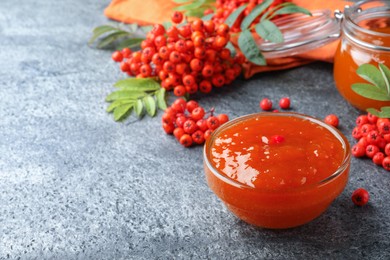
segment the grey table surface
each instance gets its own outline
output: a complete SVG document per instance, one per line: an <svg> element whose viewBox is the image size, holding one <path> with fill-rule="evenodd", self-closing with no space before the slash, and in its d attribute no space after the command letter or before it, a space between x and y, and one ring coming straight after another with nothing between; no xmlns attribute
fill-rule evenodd
<svg viewBox="0 0 390 260"><path fill-rule="evenodd" d="M161 111L156 118L131 119L123 123L114 122L111 115L106 113L105 96L113 90L112 84L124 76L110 58L111 52L89 48L86 43L94 27L108 22L102 13L109 1L76 0L60 1L1 0L0 6L0 259L264 259L390 259L390 194L389 190L390 174L367 160L353 159L349 183L344 191L324 214L309 224L289 230L268 230L253 227L239 220L228 211L207 186L202 167L202 147L185 149L162 131L160 121ZM353 143L350 133L359 112L344 101L335 90L331 64L314 63L303 67L258 75L247 81L240 79L232 84L199 99L204 107L215 106L218 111L229 114L231 118L259 111L258 103L261 98L268 97L275 100L288 95L292 100L293 110L322 118L331 112L340 115L341 129ZM358 187L364 187L371 193L371 200L368 206L361 208L355 207L350 200L351 193Z"/></svg>

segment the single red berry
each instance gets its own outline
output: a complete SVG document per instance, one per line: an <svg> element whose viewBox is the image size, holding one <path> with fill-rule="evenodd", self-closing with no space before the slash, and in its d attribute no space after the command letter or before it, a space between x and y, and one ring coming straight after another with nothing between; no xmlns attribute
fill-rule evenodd
<svg viewBox="0 0 390 260"><path fill-rule="evenodd" d="M197 92L198 90L198 84L195 83L189 86L185 86L186 90L189 94L193 94Z"/></svg>
<svg viewBox="0 0 390 260"><path fill-rule="evenodd" d="M360 129L362 136L367 136L367 134L371 131L376 129L376 126L375 126L371 124L365 124L363 125L362 125Z"/></svg>
<svg viewBox="0 0 390 260"><path fill-rule="evenodd" d="M377 140L377 147L378 145L379 149L384 150L386 145L387 145L388 141L387 143L386 140L381 136L379 136Z"/></svg>
<svg viewBox="0 0 390 260"><path fill-rule="evenodd" d="M360 130L360 126L359 128L358 126L354 128L352 132L352 136L356 139L360 139L362 136L362 134Z"/></svg>
<svg viewBox="0 0 390 260"><path fill-rule="evenodd" d="M163 123L163 127L164 131L168 134L172 134L175 128L174 124L172 122L171 124Z"/></svg>
<svg viewBox="0 0 390 260"><path fill-rule="evenodd" d="M354 204L358 206L363 206L367 204L369 200L369 194L365 189L361 188L359 188L354 191L351 198Z"/></svg>
<svg viewBox="0 0 390 260"><path fill-rule="evenodd" d="M123 48L121 52L124 58L130 58L130 57L132 53L131 49L127 48Z"/></svg>
<svg viewBox="0 0 390 260"><path fill-rule="evenodd" d="M390 156L390 143L386 144L386 145L384 149L384 153L388 156Z"/></svg>
<svg viewBox="0 0 390 260"><path fill-rule="evenodd" d="M362 115L358 116L356 120L356 124L357 126L361 126L365 124L369 123L369 121L367 115Z"/></svg>
<svg viewBox="0 0 390 260"><path fill-rule="evenodd" d="M183 128L184 124L187 120L187 117L183 115L180 115L179 117L178 115L175 121L177 127L179 127Z"/></svg>
<svg viewBox="0 0 390 260"><path fill-rule="evenodd" d="M212 83L211 85L210 81L206 80L204 80L200 82L199 86L199 90L203 93L210 93L212 89Z"/></svg>
<svg viewBox="0 0 390 260"><path fill-rule="evenodd" d="M383 135L388 134L390 133L390 121L381 120L380 122L378 118L377 125L377 126L379 133Z"/></svg>
<svg viewBox="0 0 390 260"><path fill-rule="evenodd" d="M178 28L179 33L183 38L187 38L191 35L192 31L191 33L191 26L189 24L185 24L187 25L184 25Z"/></svg>
<svg viewBox="0 0 390 260"><path fill-rule="evenodd" d="M200 130L204 132L208 129L207 122L207 120L202 118L203 119L201 119L197 121L196 122L197 125L199 129Z"/></svg>
<svg viewBox="0 0 390 260"><path fill-rule="evenodd" d="M171 18L172 22L178 24L182 22L183 18L183 14L181 12L177 11L175 11L174 13L173 11Z"/></svg>
<svg viewBox="0 0 390 260"><path fill-rule="evenodd" d="M219 114L217 117L220 123L220 125L221 125L229 121L229 118L227 114Z"/></svg>
<svg viewBox="0 0 390 260"><path fill-rule="evenodd" d="M165 27L161 24L156 24L152 27L154 28L150 31L156 36L164 35L165 31Z"/></svg>
<svg viewBox="0 0 390 260"><path fill-rule="evenodd" d="M374 163L374 164L378 165L382 165L383 160L385 157L385 155L381 152L379 152L375 154L372 159Z"/></svg>
<svg viewBox="0 0 390 260"><path fill-rule="evenodd" d="M189 74L190 75L185 75L183 78L183 84L186 86L190 86L194 84L195 84L195 79L193 75Z"/></svg>
<svg viewBox="0 0 390 260"><path fill-rule="evenodd" d="M338 127L339 123L339 120L337 116L333 114L329 114L331 115L327 115L324 120L324 122L334 127Z"/></svg>
<svg viewBox="0 0 390 260"><path fill-rule="evenodd" d="M198 144L203 144L205 140L204 136L204 132L200 131L202 130L198 130L194 132L191 136L194 142Z"/></svg>
<svg viewBox="0 0 390 260"><path fill-rule="evenodd" d="M261 100L260 104L260 108L264 111L270 111L272 108L272 101L270 99L266 98L265 98Z"/></svg>
<svg viewBox="0 0 390 260"><path fill-rule="evenodd" d="M385 170L390 171L390 156L388 156L384 158L382 162L382 166Z"/></svg>
<svg viewBox="0 0 390 260"><path fill-rule="evenodd" d="M194 120L190 119L188 119L184 122L183 126L183 130L187 133L190 134L194 133L197 129L197 126Z"/></svg>
<svg viewBox="0 0 390 260"><path fill-rule="evenodd" d="M383 137L386 142L390 142L390 134L384 134Z"/></svg>
<svg viewBox="0 0 390 260"><path fill-rule="evenodd" d="M278 144L282 143L286 140L285 139L283 136L279 135L275 135L271 137L271 143Z"/></svg>
<svg viewBox="0 0 390 260"><path fill-rule="evenodd" d="M221 24L217 26L216 31L217 35L222 36L226 36L229 32L230 29L228 25L226 24Z"/></svg>
<svg viewBox="0 0 390 260"><path fill-rule="evenodd" d="M174 122L175 118L173 114L165 112L162 116L162 122L168 124L172 124Z"/></svg>
<svg viewBox="0 0 390 260"><path fill-rule="evenodd" d="M363 147L365 150L366 148L369 144L368 145L367 138L365 137L361 137L358 142L357 145L359 145Z"/></svg>
<svg viewBox="0 0 390 260"><path fill-rule="evenodd" d="M192 145L193 141L190 135L188 134L183 134L180 139L179 141L180 143L181 144L186 147L190 147Z"/></svg>
<svg viewBox="0 0 390 260"><path fill-rule="evenodd" d="M206 140L208 140L213 132L213 130L209 129L207 129L204 134L205 141Z"/></svg>
<svg viewBox="0 0 390 260"><path fill-rule="evenodd" d="M186 93L186 88L182 85L178 85L176 86L175 86L173 91L175 96L181 97L185 95Z"/></svg>
<svg viewBox="0 0 390 260"><path fill-rule="evenodd" d="M147 77L151 76L152 72L152 69L150 65L149 64L145 64L140 67L140 72L142 76Z"/></svg>
<svg viewBox="0 0 390 260"><path fill-rule="evenodd" d="M184 128L178 127L174 129L173 134L174 135L176 139L180 141L180 139L185 133L183 129Z"/></svg>
<svg viewBox="0 0 390 260"><path fill-rule="evenodd" d="M204 117L205 113L204 109L201 107L197 107L193 109L191 113L191 118L197 121L198 120L202 119Z"/></svg>
<svg viewBox="0 0 390 260"><path fill-rule="evenodd" d="M212 84L216 87L222 87L225 83L225 77L221 74L216 74L218 75L214 75L212 79Z"/></svg>
<svg viewBox="0 0 390 260"><path fill-rule="evenodd" d="M203 69L203 62L200 60L196 58L195 58L193 59L192 59L190 63L190 67L192 70L193 71L199 71Z"/></svg>
<svg viewBox="0 0 390 260"><path fill-rule="evenodd" d="M203 31L203 20L199 19L194 19L196 20L192 21L191 25L191 29L194 31Z"/></svg>
<svg viewBox="0 0 390 260"><path fill-rule="evenodd" d="M123 59L123 54L119 51L115 51L112 55L112 60L116 62L121 62Z"/></svg>
<svg viewBox="0 0 390 260"><path fill-rule="evenodd" d="M179 52L177 51L172 51L169 56L169 61L170 61L175 64L180 63L181 61L181 56Z"/></svg>
<svg viewBox="0 0 390 260"><path fill-rule="evenodd" d="M130 66L128 62L124 61L123 60L120 64L120 68L122 72L129 72L130 70Z"/></svg>
<svg viewBox="0 0 390 260"><path fill-rule="evenodd" d="M376 153L380 152L380 150L378 146L370 144L370 146L369 144L366 148L366 156L370 158L374 158L373 157Z"/></svg>
<svg viewBox="0 0 390 260"><path fill-rule="evenodd" d="M377 145L377 144L379 137L379 132L377 130L373 130L369 132L368 132L367 136L366 136L368 144L372 144Z"/></svg>
<svg viewBox="0 0 390 260"><path fill-rule="evenodd" d="M195 108L199 107L198 101L197 103L195 100L189 100L188 102L187 100L186 107L186 108L189 113L193 113L192 112Z"/></svg>
<svg viewBox="0 0 390 260"><path fill-rule="evenodd" d="M209 129L214 130L220 126L220 123L217 117L213 116L209 116L211 117L207 118L207 124Z"/></svg>
<svg viewBox="0 0 390 260"><path fill-rule="evenodd" d="M370 113L369 112L367 116L369 123L373 124L377 124L376 123L378 119L378 117Z"/></svg>
<svg viewBox="0 0 390 260"><path fill-rule="evenodd" d="M357 157L361 157L365 156L366 152L364 147L360 145L357 144L353 146L351 150L353 156Z"/></svg>
<svg viewBox="0 0 390 260"><path fill-rule="evenodd" d="M290 107L290 99L287 97L283 97L285 98L281 98L279 102L279 105L281 109L289 109Z"/></svg>

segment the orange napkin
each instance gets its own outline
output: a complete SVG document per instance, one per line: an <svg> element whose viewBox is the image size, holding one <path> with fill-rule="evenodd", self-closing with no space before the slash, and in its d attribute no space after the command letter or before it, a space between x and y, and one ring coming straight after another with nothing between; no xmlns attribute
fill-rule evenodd
<svg viewBox="0 0 390 260"><path fill-rule="evenodd" d="M113 0L104 12L107 17L111 19L126 23L137 23L141 25L147 25L164 22L170 20L170 16L176 4L169 0ZM306 64L315 61L333 62L333 58L337 47L338 41L332 43L306 53L291 57L271 59L267 60L267 66L259 66L249 63L244 64L244 77L248 78L257 73L268 71L286 69ZM341 0L292 0L291 2L310 10L325 9L330 9L332 12L337 9L343 10L345 5L352 3Z"/></svg>

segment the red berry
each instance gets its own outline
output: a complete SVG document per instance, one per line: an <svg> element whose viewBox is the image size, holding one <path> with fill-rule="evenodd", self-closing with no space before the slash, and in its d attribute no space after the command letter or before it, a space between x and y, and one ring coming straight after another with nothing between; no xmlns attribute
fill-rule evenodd
<svg viewBox="0 0 390 260"><path fill-rule="evenodd" d="M132 53L131 49L127 48L123 48L121 52L124 58L130 58L130 57Z"/></svg>
<svg viewBox="0 0 390 260"><path fill-rule="evenodd" d="M382 162L382 165L385 170L390 171L390 156L388 156L384 158Z"/></svg>
<svg viewBox="0 0 390 260"><path fill-rule="evenodd" d="M120 64L120 68L122 72L128 72L130 71L130 67L128 62L124 61L123 60Z"/></svg>
<svg viewBox="0 0 390 260"><path fill-rule="evenodd" d="M184 124L187 120L186 116L182 115L180 116L178 116L175 121L177 127L181 127L181 129L184 125Z"/></svg>
<svg viewBox="0 0 390 260"><path fill-rule="evenodd" d="M365 150L368 145L367 138L365 137L361 137L358 142L357 145L359 145L363 147Z"/></svg>
<svg viewBox="0 0 390 260"><path fill-rule="evenodd" d="M197 121L198 120L202 119L204 117L205 113L204 109L201 107L197 107L193 109L191 113L191 118Z"/></svg>
<svg viewBox="0 0 390 260"><path fill-rule="evenodd" d="M385 155L381 152L379 152L375 154L372 159L375 164L378 165L382 165L383 160L385 157Z"/></svg>
<svg viewBox="0 0 390 260"><path fill-rule="evenodd" d="M163 127L164 131L168 134L172 134L175 128L174 124L172 122L171 124L163 123Z"/></svg>
<svg viewBox="0 0 390 260"><path fill-rule="evenodd" d="M112 57L113 61L117 62L121 62L123 59L123 54L119 51L115 51L112 55Z"/></svg>
<svg viewBox="0 0 390 260"><path fill-rule="evenodd" d="M369 121L367 115L359 115L361 116L357 117L356 121L356 125L359 126L361 126L365 124L369 123Z"/></svg>
<svg viewBox="0 0 390 260"><path fill-rule="evenodd" d="M171 106L173 109L179 113L183 113L185 110L186 106L186 102L183 98L179 98L175 100Z"/></svg>
<svg viewBox="0 0 390 260"><path fill-rule="evenodd" d="M207 120L202 118L203 119L198 120L196 123L199 129L200 130L204 132L207 130L208 130Z"/></svg>
<svg viewBox="0 0 390 260"><path fill-rule="evenodd" d="M194 133L197 129L197 126L194 120L190 119L188 119L184 122L183 126L183 130L187 133L190 134Z"/></svg>
<svg viewBox="0 0 390 260"><path fill-rule="evenodd" d="M178 24L182 22L183 18L183 14L181 12L177 11L173 12L173 13L171 17L172 22Z"/></svg>
<svg viewBox="0 0 390 260"><path fill-rule="evenodd" d="M272 108L272 101L267 98L265 98L261 100L260 104L260 108L264 111L270 111Z"/></svg>
<svg viewBox="0 0 390 260"><path fill-rule="evenodd" d="M327 115L324 120L324 122L334 127L338 127L339 121L338 117L336 115L332 114L328 115Z"/></svg>
<svg viewBox="0 0 390 260"><path fill-rule="evenodd" d="M229 121L229 119L228 115L224 114L219 114L217 117L220 123L220 125L221 125Z"/></svg>
<svg viewBox="0 0 390 260"><path fill-rule="evenodd" d="M213 130L209 129L207 130L206 130L204 134L205 140L208 140L213 132Z"/></svg>
<svg viewBox="0 0 390 260"><path fill-rule="evenodd" d="M198 130L194 132L191 136L194 142L198 144L203 144L205 140L204 135L204 133L200 130Z"/></svg>
<svg viewBox="0 0 390 260"><path fill-rule="evenodd" d="M355 127L352 132L352 136L356 139L360 139L362 136L362 134L360 130L360 127Z"/></svg>
<svg viewBox="0 0 390 260"><path fill-rule="evenodd" d="M172 124L174 121L174 115L170 113L165 112L162 116L162 122L168 124Z"/></svg>
<svg viewBox="0 0 390 260"><path fill-rule="evenodd" d="M183 78L183 84L186 86L190 86L194 84L195 83L195 79L193 75L185 75Z"/></svg>
<svg viewBox="0 0 390 260"><path fill-rule="evenodd" d="M211 92L212 88L212 86L210 82L206 80L204 80L200 82L199 87L200 91L203 93L207 93Z"/></svg>
<svg viewBox="0 0 390 260"><path fill-rule="evenodd" d="M370 144L370 146L369 144L366 148L366 156L370 158L373 158L376 153L380 152L380 150L378 146Z"/></svg>
<svg viewBox="0 0 390 260"><path fill-rule="evenodd" d="M379 133L383 135L388 134L390 133L390 121L382 120L380 122L378 118L377 125L377 126Z"/></svg>
<svg viewBox="0 0 390 260"><path fill-rule="evenodd" d="M180 97L185 95L186 93L186 88L182 85L178 85L174 87L174 95Z"/></svg>
<svg viewBox="0 0 390 260"><path fill-rule="evenodd" d="M193 141L190 135L188 134L183 134L180 139L179 141L180 143L181 144L186 147L190 147L192 145Z"/></svg>
<svg viewBox="0 0 390 260"><path fill-rule="evenodd" d="M195 100L191 100L186 103L186 108L189 113L192 113L195 108L199 107L199 106L198 102L194 101Z"/></svg>
<svg viewBox="0 0 390 260"><path fill-rule="evenodd" d="M207 120L207 124L209 129L214 130L220 126L220 123L217 117L213 116L210 116Z"/></svg>
<svg viewBox="0 0 390 260"><path fill-rule="evenodd" d="M361 126L360 131L362 135L363 136L367 136L367 135L370 131L375 130L376 127L373 125L369 124L365 124Z"/></svg>
<svg viewBox="0 0 390 260"><path fill-rule="evenodd" d="M372 144L377 145L379 137L379 132L377 130L373 130L369 132L368 132L367 136L366 136L368 144Z"/></svg>
<svg viewBox="0 0 390 260"><path fill-rule="evenodd" d="M390 143L386 144L386 145L384 149L384 153L388 156L390 156Z"/></svg>
<svg viewBox="0 0 390 260"><path fill-rule="evenodd" d="M173 134L174 135L176 139L180 141L180 139L185 133L186 132L182 129L184 128L178 127L174 129Z"/></svg>
<svg viewBox="0 0 390 260"><path fill-rule="evenodd" d="M376 123L378 119L378 117L370 113L369 112L367 116L369 123L373 124L377 124Z"/></svg>
<svg viewBox="0 0 390 260"><path fill-rule="evenodd" d="M364 147L360 145L357 144L353 146L351 151L353 156L357 157L361 157L365 156L365 147Z"/></svg>
<svg viewBox="0 0 390 260"><path fill-rule="evenodd" d="M352 195L352 200L355 205L359 206L363 206L367 204L369 200L369 194L365 189L361 188L359 188L354 191Z"/></svg>
<svg viewBox="0 0 390 260"><path fill-rule="evenodd" d="M280 108L285 109L289 109L290 107L290 99L287 97L283 97L285 98L280 99L279 104Z"/></svg>

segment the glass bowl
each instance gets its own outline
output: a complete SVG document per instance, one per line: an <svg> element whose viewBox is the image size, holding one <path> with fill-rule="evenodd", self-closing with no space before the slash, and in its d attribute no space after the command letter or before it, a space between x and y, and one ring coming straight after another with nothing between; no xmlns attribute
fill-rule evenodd
<svg viewBox="0 0 390 260"><path fill-rule="evenodd" d="M309 116L295 113L285 112L272 113L268 112L242 116L220 126L208 139L204 147L204 168L207 181L210 188L222 201L230 211L245 222L261 227L274 229L289 228L305 224L319 216L327 209L337 196L341 194L347 184L351 157L350 146L344 135L336 129L319 120Z"/></svg>

